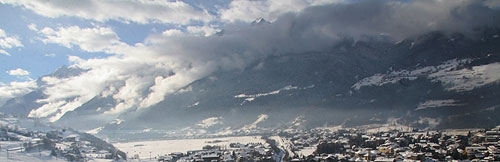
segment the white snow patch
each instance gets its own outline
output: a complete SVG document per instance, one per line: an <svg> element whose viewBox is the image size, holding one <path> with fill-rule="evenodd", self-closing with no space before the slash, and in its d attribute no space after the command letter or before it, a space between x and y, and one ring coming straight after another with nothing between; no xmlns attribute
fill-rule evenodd
<svg viewBox="0 0 500 162"><path fill-rule="evenodd" d="M118 125L125 121L126 120L118 119L114 119L114 120L110 122L110 124L114 124Z"/></svg>
<svg viewBox="0 0 500 162"><path fill-rule="evenodd" d="M204 128L208 128L218 124L222 124L222 121L219 121L223 118L221 117L211 117L206 119L205 119L197 123L196 125L201 127Z"/></svg>
<svg viewBox="0 0 500 162"><path fill-rule="evenodd" d="M263 114L259 115L256 121L249 125L247 125L240 129L243 130L248 130L257 128L257 124L258 124L268 119L269 117L270 116L266 114Z"/></svg>
<svg viewBox="0 0 500 162"><path fill-rule="evenodd" d="M209 141L213 141L217 140L223 142L216 143L212 143L209 145L228 146L232 143L239 143L243 144L254 143L266 143L260 136L240 136L238 137L210 138L194 139L187 139L165 140L146 141L130 142L114 143L113 145L122 151L130 153L127 156L133 156L136 154L141 158L149 158L150 151L152 155L163 155L175 152L181 152L185 153L192 150L201 150L203 146L207 145Z"/></svg>
<svg viewBox="0 0 500 162"><path fill-rule="evenodd" d="M2 152L1 150L2 155L0 158L2 162L64 162L67 160L64 158L57 158L53 156L50 155L51 151L47 150L43 150L39 152L38 151L34 151L26 152L18 147L24 143L20 142L2 141ZM6 153L5 149L9 149L9 158L6 157Z"/></svg>
<svg viewBox="0 0 500 162"><path fill-rule="evenodd" d="M500 63L493 63L491 64L483 65L479 66L475 66L470 69L464 69L452 71L442 70L432 74L428 76L435 81L439 81L445 86L448 91L469 91L475 88L483 86L492 83L500 81Z"/></svg>
<svg viewBox="0 0 500 162"><path fill-rule="evenodd" d="M269 138L275 141L276 141L276 143L277 147L283 150L288 153L289 156L291 157L295 156L295 154L292 150L294 149L294 145L291 141L290 139L283 137L283 138L279 136L271 136Z"/></svg>
<svg viewBox="0 0 500 162"><path fill-rule="evenodd" d="M339 131L337 130L346 129L342 126L344 125L339 125L335 126L329 126L317 127L313 129L316 130L320 130L324 132L328 132L333 133Z"/></svg>
<svg viewBox="0 0 500 162"><path fill-rule="evenodd" d="M305 120L303 115L301 115L297 116L294 120L293 122L292 120L292 124L295 126L301 126L307 121Z"/></svg>
<svg viewBox="0 0 500 162"><path fill-rule="evenodd" d="M448 99L446 100L429 100L423 103L420 103L415 110L422 110L430 108L434 108L446 106L460 106L464 104L460 104L456 103L457 101L452 99Z"/></svg>
<svg viewBox="0 0 500 162"><path fill-rule="evenodd" d="M309 147L304 147L304 148L297 151L296 152L299 156L301 155L305 156L312 155L316 149L317 147L317 145L313 145Z"/></svg>
<svg viewBox="0 0 500 162"><path fill-rule="evenodd" d="M472 61L472 59L464 59L460 60L454 59L442 63L441 65L424 67L410 71L406 70L393 71L383 74L378 73L360 80L354 84L351 88L358 90L362 87L367 86L381 86L387 84L393 84L403 79L414 80L418 78L423 77L430 79L434 82L441 82L447 91L467 91L492 83L500 81L500 63L495 63L473 67L469 69L465 68L458 70L456 70L458 66Z"/></svg>
<svg viewBox="0 0 500 162"><path fill-rule="evenodd" d="M426 117L420 117L420 119L418 121L419 124L427 123L428 124L430 128L434 128L438 126L440 123L438 119Z"/></svg>
<svg viewBox="0 0 500 162"><path fill-rule="evenodd" d="M98 127L96 128L85 132L93 135L95 135L101 131L104 127Z"/></svg>
<svg viewBox="0 0 500 162"><path fill-rule="evenodd" d="M231 127L229 127L225 128L223 131L218 132L212 135L219 136L226 136L231 135L233 134L233 130L232 132Z"/></svg>
<svg viewBox="0 0 500 162"><path fill-rule="evenodd" d="M187 106L189 108L194 107L199 105L201 103L198 101L192 104Z"/></svg>
<svg viewBox="0 0 500 162"><path fill-rule="evenodd" d="M494 106L487 108L481 111L493 111L500 107L500 105L495 105L497 106Z"/></svg>
<svg viewBox="0 0 500 162"><path fill-rule="evenodd" d="M312 84L312 85L302 88L303 89L310 89L315 87L315 84Z"/></svg>
<svg viewBox="0 0 500 162"><path fill-rule="evenodd" d="M355 127L358 129L364 130L368 133L375 133L384 132L388 132L392 130L398 130L402 132L409 132L413 130L413 128L409 126L400 124L398 122L399 118L389 118L385 124L372 124Z"/></svg>
<svg viewBox="0 0 500 162"><path fill-rule="evenodd" d="M300 89L296 86L293 86L289 85L277 90L273 91L264 93L254 94L249 94L251 95L245 94L240 94L233 97L236 98L244 98L244 101L239 105L242 105L247 102L250 102L254 100L259 97L269 96L270 95L274 95L278 94L283 91L295 90Z"/></svg>

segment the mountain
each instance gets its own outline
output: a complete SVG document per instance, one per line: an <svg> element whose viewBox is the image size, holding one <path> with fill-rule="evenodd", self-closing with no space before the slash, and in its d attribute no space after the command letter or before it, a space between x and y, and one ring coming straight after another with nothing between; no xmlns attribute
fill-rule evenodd
<svg viewBox="0 0 500 162"><path fill-rule="evenodd" d="M84 72L85 70L73 67L61 66L52 74L40 77L36 82L38 88L31 92L25 95L8 100L0 109L4 113L17 115L26 117L32 109L36 109L44 104L36 101L38 100L46 98L46 96L43 92L48 85L41 79L44 77L66 78L77 76Z"/></svg>
<svg viewBox="0 0 500 162"><path fill-rule="evenodd" d="M361 40L347 38L331 47L328 52L312 52L282 55L272 55L258 60L243 70L219 71L194 82L172 94L168 94L162 102L145 109L135 109L119 114L110 115L105 112L118 105L112 97L97 96L64 115L53 124L72 127L118 138L149 138L166 136L243 134L284 127L312 128L327 125L357 126L361 125L392 122L419 128L428 129L487 127L499 125L500 87L500 31L496 29L484 29L479 37L470 37L459 33L449 34L434 32L401 41L396 43L382 36L371 37ZM1 111L25 116L41 105L36 101L44 98L44 83L40 80L38 89L26 95L12 99L0 107ZM62 67L50 76L61 77L77 76L85 70Z"/></svg>
<svg viewBox="0 0 500 162"><path fill-rule="evenodd" d="M269 22L263 18L261 17L260 17L256 19L249 24L254 25L259 25L270 24L270 22Z"/></svg>

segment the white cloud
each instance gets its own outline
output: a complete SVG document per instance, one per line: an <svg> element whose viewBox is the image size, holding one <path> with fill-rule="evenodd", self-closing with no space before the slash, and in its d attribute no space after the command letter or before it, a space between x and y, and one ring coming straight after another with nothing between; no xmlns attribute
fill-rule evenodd
<svg viewBox="0 0 500 162"><path fill-rule="evenodd" d="M344 3L346 0L278 0L257 0L253 1L243 0L234 0L229 3L229 8L223 9L219 12L221 19L229 22L240 21L249 22L253 21L257 18L261 17L265 19L270 21L274 21L283 14L291 12L296 13L301 11L305 8L311 6L321 5L333 3Z"/></svg>
<svg viewBox="0 0 500 162"><path fill-rule="evenodd" d="M180 30L176 29L167 29L169 30L164 30L166 31L162 32L162 35L167 36L173 36L185 34Z"/></svg>
<svg viewBox="0 0 500 162"><path fill-rule="evenodd" d="M143 99L143 92L151 83L145 79L148 79L146 78L141 78L137 76L131 76L131 77L125 80L125 85L120 88L119 89L113 96L113 97L118 103L116 107L110 111L108 112L111 113L119 113L124 111L133 107L137 107L139 102Z"/></svg>
<svg viewBox="0 0 500 162"><path fill-rule="evenodd" d="M167 94L171 94L175 92L181 88L198 79L209 74L213 71L213 66L209 64L207 65L198 65L194 67L190 68L186 68L178 69L179 71L175 75L166 77L160 76L155 77L154 81L154 85L150 87L151 92L145 99L141 101L139 108L146 108L154 105L164 100L164 98Z"/></svg>
<svg viewBox="0 0 500 162"><path fill-rule="evenodd" d="M36 82L34 81L28 81L24 82L10 82L9 84L5 84L0 82L0 105L2 105L8 100L12 98L26 94L32 91L33 91L33 89L37 87Z"/></svg>
<svg viewBox="0 0 500 162"><path fill-rule="evenodd" d="M15 47L21 47L23 46L17 37L2 37L4 38L0 38L0 47L5 49L9 49Z"/></svg>
<svg viewBox="0 0 500 162"><path fill-rule="evenodd" d="M54 53L46 53L48 54L44 54L44 56L49 57L55 57L57 55Z"/></svg>
<svg viewBox="0 0 500 162"><path fill-rule="evenodd" d="M16 47L23 47L23 44L22 46L21 42L17 36L8 36L8 34L2 29L0 29L0 54L3 54L9 56L11 55L4 49L10 49Z"/></svg>
<svg viewBox="0 0 500 162"><path fill-rule="evenodd" d="M154 79L154 75L166 75L164 68L157 64L165 61L148 52L149 50L145 45L139 44L135 46L129 46L122 42L114 32L109 28L95 27L97 28L81 28L74 26L73 27L61 28L54 30L50 28L44 28L39 32L45 35L44 41L48 43L56 43L68 47L74 46L86 51L93 52L106 52L114 55L104 58L98 58L85 60L75 56L69 56L68 60L74 64L73 67L89 70L78 76L66 78L45 77L41 79L48 84L44 91L48 98L36 101L44 105L30 112L29 116L47 117L52 121L56 121L66 113L75 109L96 96L103 95L105 91L109 91L108 95L112 95L118 105L106 113L118 113L136 107L141 100L141 96L145 96L144 90L151 86Z"/></svg>
<svg viewBox="0 0 500 162"><path fill-rule="evenodd" d="M120 78L112 78L113 76L111 71L106 72L98 70L90 71L77 76L66 78L44 77L41 79L46 83L47 87L44 89L44 93L48 95L47 98L36 101L38 102L44 104L40 107L31 111L29 115L31 117L48 117L50 121L56 121L66 113L75 109L88 101L103 91L108 81L112 81Z"/></svg>
<svg viewBox="0 0 500 162"><path fill-rule="evenodd" d="M37 25L32 23L28 25L28 28L33 31L38 31Z"/></svg>
<svg viewBox="0 0 500 162"><path fill-rule="evenodd" d="M134 108L146 108L163 100L166 94L172 93L199 78L208 75L212 70L215 64L199 65L188 67L191 63L190 59L182 56L183 51L173 52L163 52L164 44L149 43L145 45L140 43L130 47L121 41L111 29L99 27L94 28L62 27L56 30L49 28L43 29L39 32L46 37L41 40L47 43L56 43L68 47L74 46L86 51L99 52L105 52L118 55L112 55L106 58L98 58L85 60L74 56L68 57L69 61L75 64L72 66L90 70L78 76L67 78L44 77L42 80L48 84L44 92L48 98L37 101L45 105L30 112L30 116L47 117L52 121L58 120L65 112L69 112L98 95L112 95L118 104L107 113L116 114ZM177 39L186 37L186 35L179 35ZM174 44L168 46L176 49ZM205 61L197 59L200 63ZM179 31L170 30L174 33Z"/></svg>
<svg viewBox="0 0 500 162"><path fill-rule="evenodd" d="M113 49L120 49L128 46L125 43L121 42L119 38L115 32L111 28L105 27L85 28L81 28L77 26L73 26L69 27L60 27L55 30L46 26L38 32L44 36L40 39L45 43L54 43L62 45L68 48L70 48L76 45L81 49L88 52L103 52L110 53L117 52Z"/></svg>
<svg viewBox="0 0 500 162"><path fill-rule="evenodd" d="M0 49L0 54L1 54L5 55L10 56L10 55L7 51Z"/></svg>
<svg viewBox="0 0 500 162"><path fill-rule="evenodd" d="M188 4L181 1L172 1L130 0L122 0L118 1L114 0L60 0L56 1L36 0L0 0L1 3L10 4L17 6L21 6L45 17L55 18L65 16L70 16L103 22L110 20L115 20L125 22L134 22L143 24L150 23L163 23L184 24L188 24L194 21L208 22L214 18L207 11L196 9Z"/></svg>
<svg viewBox="0 0 500 162"><path fill-rule="evenodd" d="M188 32L197 35L206 36L210 36L216 34L216 33L221 31L222 30L213 27L207 26L188 26L187 29Z"/></svg>
<svg viewBox="0 0 500 162"><path fill-rule="evenodd" d="M44 92L47 97L39 101L43 106L31 112L32 116L46 116L55 121L66 112L71 111L96 96L111 96L118 104L106 113L115 114L131 110L148 108L163 101L167 95L174 93L197 80L208 76L215 71L240 70L256 60L272 55L279 55L309 52L328 52L336 42L342 39L342 35L349 35L361 39L365 35L378 35L383 32L398 39L435 30L470 32L474 25L496 24L495 18L481 12L496 12L488 9L475 10L468 7L473 1L416 1L402 3L395 1L364 1L357 3L307 7L314 4L310 1L303 1L304 6L290 7L295 14L283 14L283 9L276 9L276 17L273 23L256 26L237 23L225 25L223 36L199 36L193 33L199 32L205 35L214 30L192 27L185 32L175 29L167 30L161 34L148 36L144 42L131 45L124 44L111 28L105 27L82 28L75 26L54 28L44 28L39 31L44 42L58 44L68 47L73 47L90 52L105 52L111 54L107 57L101 58L84 59L74 56L68 58L72 65L86 70L82 75L66 78L58 78L46 77L42 79L48 84ZM254 3L273 3L277 7L279 2L286 6L293 1L273 2L253 2ZM410 15L422 15L411 19L406 18ZM432 11L427 11L428 6L433 6ZM247 20L254 20L255 16L250 16ZM273 10L271 6L265 9ZM233 3L247 3L238 1Z"/></svg>
<svg viewBox="0 0 500 162"><path fill-rule="evenodd" d="M168 29L162 32L162 35L167 36L179 36L185 34L190 34L202 36L210 36L215 34L221 31L221 30L214 26L187 26L186 29L186 33L178 29Z"/></svg>
<svg viewBox="0 0 500 162"><path fill-rule="evenodd" d="M19 68L18 68L14 70L7 71L8 74L14 76L23 76L31 74L27 71L23 69Z"/></svg>

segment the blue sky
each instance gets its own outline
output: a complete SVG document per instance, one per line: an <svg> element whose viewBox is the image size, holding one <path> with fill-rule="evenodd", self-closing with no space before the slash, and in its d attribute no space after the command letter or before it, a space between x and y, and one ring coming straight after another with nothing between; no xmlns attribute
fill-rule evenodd
<svg viewBox="0 0 500 162"><path fill-rule="evenodd" d="M14 81L25 81L30 79L28 78L36 79L41 76L49 74L62 65L68 65L67 56L70 55L75 55L83 58L100 57L106 57L106 55L101 53L92 53L92 54L73 48L67 48L54 44L46 44L38 40L37 32L29 29L27 25L34 24L39 27L73 26L73 25L82 26L89 26L90 22L78 18L70 17L58 18L56 19L43 17L21 7L15 7L5 4L0 4L0 15L10 15L0 17L0 29L3 29L8 35L17 37L23 46L7 49L10 55L0 55L1 62L0 69L2 71L0 74L0 82L8 83ZM18 67L29 72L29 75L23 76L13 76L8 74L7 71L17 69Z"/></svg>
<svg viewBox="0 0 500 162"><path fill-rule="evenodd" d="M90 28L94 26L101 26L110 27L117 34L121 41L130 45L137 43L142 43L147 36L151 34L157 34L169 29L178 29L182 31L186 30L186 26L205 26L210 25L219 27L229 20L216 19L218 20L196 20L189 23L182 23L159 21L153 21L145 23L127 20L127 22L111 18L108 20L98 20L90 16L83 16L73 15L63 12L56 16L49 15L44 15L44 11L36 6L48 7L53 10L57 9L57 3L63 4L64 1L59 2L55 1L52 5L36 1L32 3L24 1L14 1L4 0L0 5L0 14L5 16L0 17L0 29L4 30L7 35L15 37L21 42L22 46L5 49L10 55L0 55L1 62L0 69L0 82L7 83L15 81L27 81L31 79L36 79L44 75L49 74L62 65L69 65L68 56L77 56L84 59L106 57L110 55L100 52L88 52L80 50L76 47L70 48L64 47L59 44L44 43L40 39L40 34L35 31L29 29L28 25L33 24L40 29L47 27L53 28L73 26L78 26L82 28ZM229 4L232 0L215 0L211 1L199 0L185 0L184 3L201 12L206 12L210 15L217 17L221 17L220 11L229 8ZM29 75L10 75L8 71L17 69L19 68L28 71ZM230 18L229 21L247 22L251 19L244 19ZM302 8L309 4L302 2ZM262 13L261 17L266 17L266 13ZM290 4L295 2L293 0L289 2L284 2ZM255 6L256 9L261 6ZM188 16L184 19L190 19ZM92 2L88 0L84 2Z"/></svg>
<svg viewBox="0 0 500 162"><path fill-rule="evenodd" d="M74 48L68 48L55 44L46 44L39 40L37 32L29 29L27 25L34 24L38 27L49 27L56 28L59 26L71 26L90 27L96 24L112 27L122 41L131 44L143 42L144 38L151 33L160 32L169 28L179 28L173 24L152 23L152 24L125 23L113 20L104 22L100 22L74 17L67 16L55 18L48 18L37 14L32 11L19 6L14 6L7 4L0 4L0 15L9 15L0 17L0 29L3 29L8 35L17 37L23 46L7 49L10 55L0 55L0 59L2 63L0 66L0 82L7 83L14 81L26 81L31 79L35 79L53 72L59 67L63 65L69 65L68 59L68 55L77 56L85 59L98 57L107 57L108 54L97 52L90 53ZM29 75L17 76L9 75L8 71L17 69L18 67L29 72Z"/></svg>

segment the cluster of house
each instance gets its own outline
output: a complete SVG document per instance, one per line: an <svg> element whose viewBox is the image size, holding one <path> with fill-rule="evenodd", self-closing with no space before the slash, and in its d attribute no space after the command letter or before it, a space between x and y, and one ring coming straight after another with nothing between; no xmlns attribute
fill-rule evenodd
<svg viewBox="0 0 500 162"><path fill-rule="evenodd" d="M0 143L4 145L0 145L0 151L5 151L9 156L9 153L19 153L40 152L41 157L43 152L50 152L50 154L42 156L51 156L53 158L59 158L71 161L85 161L99 159L113 159L126 158L126 155L122 152L117 150L111 145L88 134L84 134L71 130L45 127L41 131L39 126L28 124L28 125L38 129L32 130L28 128L21 127L18 125L10 123L0 123ZM29 120L27 119L14 119L17 120Z"/></svg>
<svg viewBox="0 0 500 162"><path fill-rule="evenodd" d="M266 143L254 143L246 144L232 143L228 147L224 146L210 145L205 146L202 150L192 151L185 153L174 153L162 156L154 160L163 161L183 161L216 162L226 161L230 162L239 161L332 161L376 161L383 162L406 161L500 161L500 128L496 128L487 130L483 129L457 130L429 131L420 131L417 129L404 130L392 129L385 131L368 132L364 130L349 128L343 128L334 130L316 129L308 130L304 129L300 130L274 130L274 134L279 135L280 142L272 138L267 138ZM302 151L307 149L312 150L312 152Z"/></svg>
<svg viewBox="0 0 500 162"><path fill-rule="evenodd" d="M174 161L183 162L224 162L247 161L253 161L274 162L273 157L273 151L269 144L265 143L254 143L244 144L236 143L232 143L228 146L208 145L201 150L189 151L185 153L171 153L167 155L161 156L156 161L170 162Z"/></svg>
<svg viewBox="0 0 500 162"><path fill-rule="evenodd" d="M86 161L94 159L115 159L119 158L117 154L118 150L98 148L99 143L103 141L89 141L78 134L73 133L75 132L64 130L54 130L46 133L45 139L45 143L49 143L46 148L51 150L51 155L57 157L62 157L70 161Z"/></svg>
<svg viewBox="0 0 500 162"><path fill-rule="evenodd" d="M437 131L422 131L414 130L410 131L392 130L384 132L369 133L354 129L342 129L334 132L313 130L291 133L289 132L281 133L282 138L287 138L294 144L293 153L285 158L284 161L392 161L456 161L460 160L481 161L500 161L500 138L499 128L495 128L490 130L462 130L457 132ZM315 146L316 148L312 154L308 155L299 154L300 150L310 146Z"/></svg>

